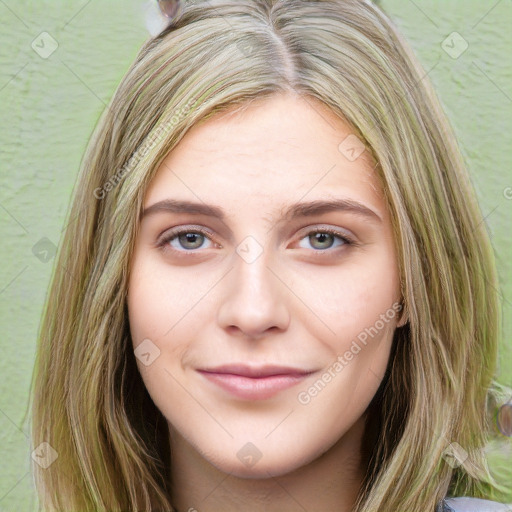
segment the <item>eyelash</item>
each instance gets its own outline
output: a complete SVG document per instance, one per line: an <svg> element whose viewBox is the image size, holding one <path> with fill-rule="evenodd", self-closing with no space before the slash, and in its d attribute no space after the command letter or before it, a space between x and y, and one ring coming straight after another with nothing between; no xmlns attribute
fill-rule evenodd
<svg viewBox="0 0 512 512"><path fill-rule="evenodd" d="M199 251L194 249L188 250L176 250L169 245L169 242L183 234L201 234L211 240L211 233L201 228L195 228L181 229L181 228L169 232L156 243L157 248L163 251L170 251L176 253L193 253ZM328 234L335 236L344 242L343 244L335 248L319 249L317 250L311 249L322 258L322 253L326 253L331 252L344 246L357 246L356 242L345 234L338 231L332 228L322 228L320 229L312 230L299 240L306 238L310 235L315 233Z"/></svg>

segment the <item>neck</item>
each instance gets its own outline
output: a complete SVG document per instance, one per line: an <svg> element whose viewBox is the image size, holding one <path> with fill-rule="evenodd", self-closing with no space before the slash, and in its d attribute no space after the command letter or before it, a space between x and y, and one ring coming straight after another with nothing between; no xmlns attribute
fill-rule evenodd
<svg viewBox="0 0 512 512"><path fill-rule="evenodd" d="M169 426L172 458L171 470L173 506L177 512L215 512L219 510L226 512L240 511L253 512L264 510L268 512L303 512L307 510L321 510L325 512L349 512L353 509L364 475L363 462L361 456L361 445L365 419L361 418L332 446L314 460L286 474L255 479L234 477L221 471L210 463L171 426Z"/></svg>

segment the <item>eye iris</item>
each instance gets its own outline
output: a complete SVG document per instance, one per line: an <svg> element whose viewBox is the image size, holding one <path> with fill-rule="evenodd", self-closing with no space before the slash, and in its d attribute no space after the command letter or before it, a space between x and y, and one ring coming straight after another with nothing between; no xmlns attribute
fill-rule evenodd
<svg viewBox="0 0 512 512"><path fill-rule="evenodd" d="M323 240L324 242L324 237L328 237L331 239L331 243L327 244L327 248L331 247L333 242L333 235L329 233L315 233L314 235L310 235L310 241L319 241L321 242L321 248L326 248L325 245L322 245ZM319 238L318 237L320 237L320 241Z"/></svg>
<svg viewBox="0 0 512 512"><path fill-rule="evenodd" d="M203 235L199 233L185 233L187 234L180 235L179 238L180 244L185 245L190 242L192 243L193 247L188 246L188 248L196 248L201 246L202 244L202 240L199 240L200 243L193 244L195 238L196 237L201 238Z"/></svg>

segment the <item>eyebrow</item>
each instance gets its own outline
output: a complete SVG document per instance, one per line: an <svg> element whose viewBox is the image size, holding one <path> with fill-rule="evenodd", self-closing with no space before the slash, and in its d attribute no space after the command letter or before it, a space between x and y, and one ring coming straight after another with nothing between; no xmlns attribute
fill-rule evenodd
<svg viewBox="0 0 512 512"><path fill-rule="evenodd" d="M339 198L330 200L316 200L308 202L296 203L280 210L283 218L290 219L313 216L336 211L344 211L365 217L370 220L378 221L382 221L382 217L373 210L361 203L350 199ZM223 209L217 206L201 203L171 199L165 199L145 208L141 215L141 219L147 216L162 212L171 213L183 213L195 215L201 215L218 218L223 222L226 218L226 214Z"/></svg>

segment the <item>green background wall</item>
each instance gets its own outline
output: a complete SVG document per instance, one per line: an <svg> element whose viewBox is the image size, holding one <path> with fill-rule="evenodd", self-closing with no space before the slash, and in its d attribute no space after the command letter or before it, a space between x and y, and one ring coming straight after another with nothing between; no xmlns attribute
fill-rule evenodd
<svg viewBox="0 0 512 512"><path fill-rule="evenodd" d="M34 510L37 505L31 475L28 424L23 422L35 352L37 331L54 260L52 251L59 243L70 196L84 149L99 115L148 34L145 24L143 2L132 0L65 0L56 1L0 0L0 165L1 169L0 212L1 247L0 284L1 353L0 362L0 511ZM415 50L434 84L450 118L468 163L497 255L504 305L504 340L500 353L500 378L503 384L512 385L512 266L510 235L512 215L512 122L512 69L509 52L512 45L512 3L508 0L493 1L441 0L382 0L381 4L398 25ZM442 43L452 32L458 32L469 46L458 58L452 58L443 48ZM59 47L47 58L42 58L30 45L38 46L43 51L40 34L46 30L56 41ZM444 45L452 52L461 50L461 42L451 36Z"/></svg>

